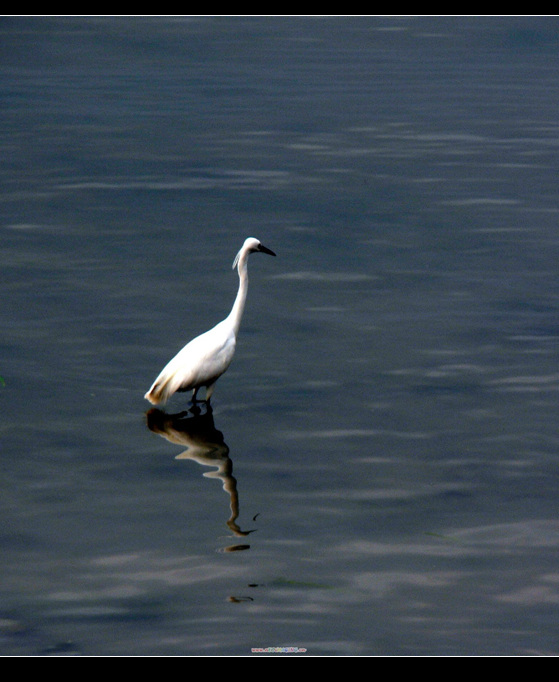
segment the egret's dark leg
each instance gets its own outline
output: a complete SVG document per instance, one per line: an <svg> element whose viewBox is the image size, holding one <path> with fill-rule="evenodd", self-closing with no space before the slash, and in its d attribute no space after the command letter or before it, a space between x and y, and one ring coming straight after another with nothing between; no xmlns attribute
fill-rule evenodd
<svg viewBox="0 0 559 682"><path fill-rule="evenodd" d="M200 413L200 409L198 405L197 396L198 388L194 388L196 389L193 389L192 398L192 406L191 410L192 414L196 415Z"/></svg>

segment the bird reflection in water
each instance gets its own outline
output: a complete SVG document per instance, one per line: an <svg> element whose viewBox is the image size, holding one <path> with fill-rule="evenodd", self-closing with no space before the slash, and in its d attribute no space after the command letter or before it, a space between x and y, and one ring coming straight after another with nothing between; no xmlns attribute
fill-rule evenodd
<svg viewBox="0 0 559 682"><path fill-rule="evenodd" d="M215 428L211 405L207 404L204 412L197 406L191 410L173 414L168 414L155 408L150 409L146 414L147 426L153 432L165 438L170 442L186 447L185 451L178 455L176 459L183 460L187 459L195 461L201 465L215 467L214 471L204 473L205 477L222 479L223 489L229 494L231 515L226 524L236 537L246 537L255 530L242 531L237 522L239 511L239 502L236 479L232 475L233 464L229 454L229 449L224 441L223 434ZM237 544L224 548L226 552L239 551L249 549L251 545Z"/></svg>

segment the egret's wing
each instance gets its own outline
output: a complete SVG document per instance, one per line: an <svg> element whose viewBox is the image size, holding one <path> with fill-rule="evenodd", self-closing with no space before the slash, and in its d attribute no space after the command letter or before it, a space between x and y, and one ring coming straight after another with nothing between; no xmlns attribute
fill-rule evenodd
<svg viewBox="0 0 559 682"><path fill-rule="evenodd" d="M165 403L172 394L178 391L186 391L201 386L208 385L216 381L230 365L235 349L235 336L227 330L226 326L221 323L217 326L192 340L168 362L159 375L145 397L154 404Z"/></svg>

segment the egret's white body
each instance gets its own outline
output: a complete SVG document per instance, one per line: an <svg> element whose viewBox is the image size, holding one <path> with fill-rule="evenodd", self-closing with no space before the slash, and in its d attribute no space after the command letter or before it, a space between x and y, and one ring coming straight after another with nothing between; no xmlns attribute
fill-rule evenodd
<svg viewBox="0 0 559 682"><path fill-rule="evenodd" d="M217 379L227 370L234 356L236 340L244 310L248 288L248 270L247 263L250 253L261 252L276 256L271 250L265 247L256 238L247 238L233 262L233 268L238 267L239 287L233 307L228 317L211 329L190 341L163 369L145 396L152 404L165 404L176 391L193 391L192 399L195 403L198 390L202 387L206 387L206 401L210 399Z"/></svg>

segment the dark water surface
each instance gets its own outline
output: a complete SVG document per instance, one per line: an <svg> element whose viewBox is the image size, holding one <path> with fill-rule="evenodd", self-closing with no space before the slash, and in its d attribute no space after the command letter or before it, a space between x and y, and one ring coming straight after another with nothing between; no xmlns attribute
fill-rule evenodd
<svg viewBox="0 0 559 682"><path fill-rule="evenodd" d="M180 655L251 656L256 648L297 647L300 655L559 655L559 363L559 19L550 17L158 18L3 18L0 22L2 327L0 376L2 489L0 655ZM232 260L246 236L257 236L279 257L251 256L249 297L235 361L213 394L213 414L185 415L187 396L175 398L163 414L150 412L143 395L165 362L189 339L227 315L237 288Z"/></svg>

